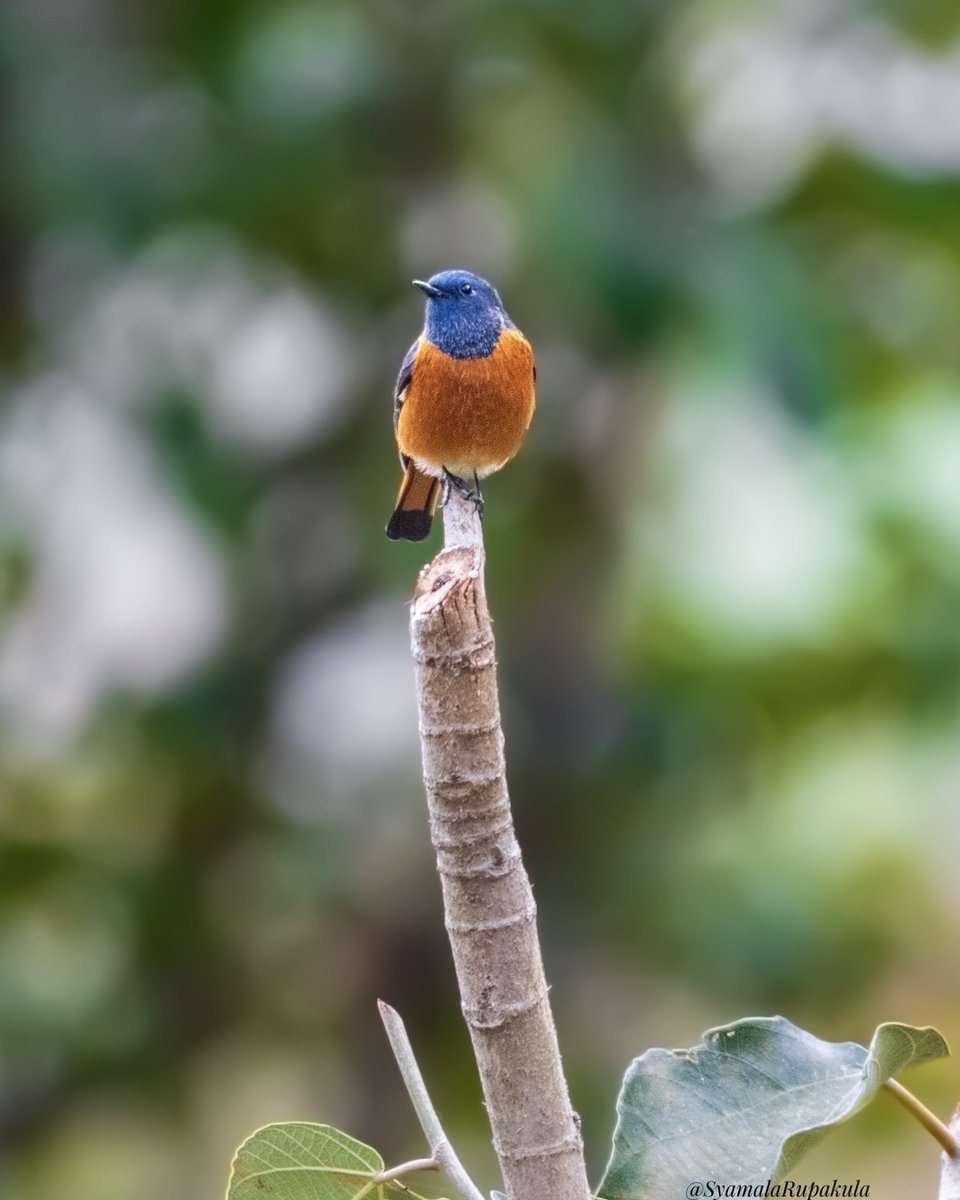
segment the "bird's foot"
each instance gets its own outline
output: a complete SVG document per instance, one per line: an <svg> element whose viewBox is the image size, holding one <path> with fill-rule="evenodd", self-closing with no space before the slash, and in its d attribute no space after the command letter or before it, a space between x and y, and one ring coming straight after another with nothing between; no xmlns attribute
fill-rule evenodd
<svg viewBox="0 0 960 1200"><path fill-rule="evenodd" d="M444 468L443 473L442 496L442 503L446 504L452 489L464 499L473 503L476 511L482 520L484 508L483 496L480 490L478 475L474 473L473 487L462 478Z"/></svg>

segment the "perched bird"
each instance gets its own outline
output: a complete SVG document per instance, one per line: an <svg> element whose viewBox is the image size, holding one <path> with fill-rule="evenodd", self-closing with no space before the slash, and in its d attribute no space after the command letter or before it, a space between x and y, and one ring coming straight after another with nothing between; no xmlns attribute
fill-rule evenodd
<svg viewBox="0 0 960 1200"><path fill-rule="evenodd" d="M451 487L482 509L479 479L499 469L517 453L534 411L535 368L531 346L509 318L495 289L483 279L465 270L448 270L435 275L428 281L413 281L427 296L424 330L403 360L394 395L394 425L404 474L395 508L386 529L388 538L418 541L427 536L442 488L444 500Z"/></svg>

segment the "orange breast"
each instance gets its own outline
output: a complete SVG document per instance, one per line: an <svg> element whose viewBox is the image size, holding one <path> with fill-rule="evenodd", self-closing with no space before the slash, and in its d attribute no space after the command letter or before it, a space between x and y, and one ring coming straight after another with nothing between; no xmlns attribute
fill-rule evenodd
<svg viewBox="0 0 960 1200"><path fill-rule="evenodd" d="M529 344L517 330L504 329L493 352L485 358L463 359L451 358L423 338L416 355L411 378L398 419L397 434L400 451L416 460L421 467L438 475L443 467L458 475L485 475L499 468L518 451L534 411L533 356Z"/></svg>

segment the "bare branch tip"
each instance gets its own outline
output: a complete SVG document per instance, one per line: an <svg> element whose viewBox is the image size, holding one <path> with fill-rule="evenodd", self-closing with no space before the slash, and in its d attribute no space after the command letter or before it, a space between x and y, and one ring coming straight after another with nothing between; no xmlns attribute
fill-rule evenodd
<svg viewBox="0 0 960 1200"><path fill-rule="evenodd" d="M420 572L414 592L414 609L420 613L443 603L455 588L464 586L480 574L476 555L467 547L454 547L441 550Z"/></svg>
<svg viewBox="0 0 960 1200"><path fill-rule="evenodd" d="M377 1003L380 1016L385 1027L389 1030L391 1026L403 1028L405 1027L398 1011L389 1004L381 999L378 999Z"/></svg>

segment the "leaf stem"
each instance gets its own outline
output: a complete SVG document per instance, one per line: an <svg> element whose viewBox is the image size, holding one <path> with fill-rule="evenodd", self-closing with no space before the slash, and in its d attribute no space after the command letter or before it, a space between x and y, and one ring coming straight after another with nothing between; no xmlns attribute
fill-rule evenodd
<svg viewBox="0 0 960 1200"><path fill-rule="evenodd" d="M414 1108L431 1149L432 1161L441 1168L456 1186L465 1200L486 1200L473 1182L452 1148L430 1098L403 1022L396 1010L381 1000L378 1004L380 1015L397 1064Z"/></svg>
<svg viewBox="0 0 960 1200"><path fill-rule="evenodd" d="M960 1156L960 1145L950 1129L915 1096L899 1082L891 1078L882 1084L919 1122L937 1141L948 1155L955 1160Z"/></svg>
<svg viewBox="0 0 960 1200"><path fill-rule="evenodd" d="M439 1169L439 1163L434 1157L409 1161L379 1172L374 1178L375 1183L383 1183L413 1172Z"/></svg>

